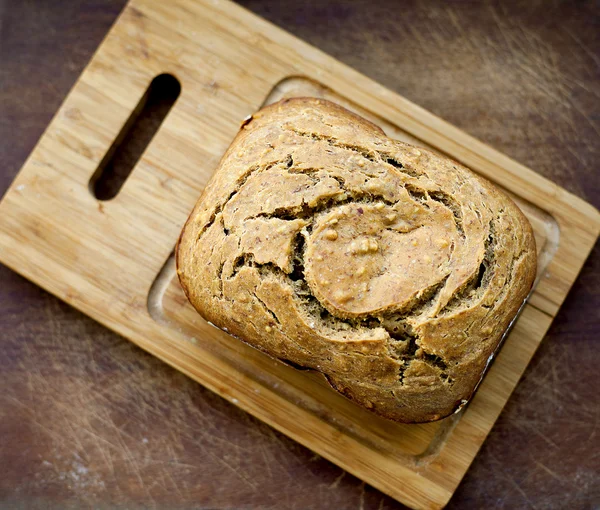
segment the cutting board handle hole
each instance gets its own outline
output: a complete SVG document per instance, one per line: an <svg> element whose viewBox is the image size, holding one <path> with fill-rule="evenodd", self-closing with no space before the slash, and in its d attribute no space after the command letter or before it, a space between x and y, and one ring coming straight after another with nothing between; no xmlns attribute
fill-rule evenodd
<svg viewBox="0 0 600 510"><path fill-rule="evenodd" d="M160 74L154 78L112 145L104 157L90 181L90 190L97 199L103 201L110 200L118 194L131 172L156 133L180 94L181 90L181 83L171 74Z"/></svg>

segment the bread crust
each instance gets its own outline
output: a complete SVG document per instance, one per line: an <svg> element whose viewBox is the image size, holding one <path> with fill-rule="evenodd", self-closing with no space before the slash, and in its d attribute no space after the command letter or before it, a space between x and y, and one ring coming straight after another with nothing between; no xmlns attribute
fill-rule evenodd
<svg viewBox="0 0 600 510"><path fill-rule="evenodd" d="M274 357L322 372L336 390L381 416L404 423L434 421L453 413L462 402L469 400L503 334L532 287L536 272L536 250L531 225L516 205L499 189L454 161L427 150L387 138L379 127L332 102L313 98L293 98L265 107L243 124L185 224L176 250L177 270L182 287L194 307L206 320Z"/></svg>

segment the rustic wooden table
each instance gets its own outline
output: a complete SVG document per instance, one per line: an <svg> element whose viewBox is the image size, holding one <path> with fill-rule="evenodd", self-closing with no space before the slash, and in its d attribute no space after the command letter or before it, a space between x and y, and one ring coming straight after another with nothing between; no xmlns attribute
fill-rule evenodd
<svg viewBox="0 0 600 510"><path fill-rule="evenodd" d="M390 509L402 506L264 425L0 265L0 508L124 508L281 509L332 508ZM240 3L458 126L600 207L600 172L597 162L600 144L600 7L592 2L504 2L397 2L382 0L287 2L247 0ZM600 503L600 381L597 368L600 364L600 249L596 247L552 328L448 508L597 508ZM124 0L5 0L0 7L0 195L4 192L123 5Z"/></svg>

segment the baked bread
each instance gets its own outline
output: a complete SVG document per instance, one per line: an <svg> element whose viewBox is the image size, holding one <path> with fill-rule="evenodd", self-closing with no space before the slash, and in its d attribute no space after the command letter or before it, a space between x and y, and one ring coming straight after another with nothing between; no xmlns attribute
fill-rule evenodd
<svg viewBox="0 0 600 510"><path fill-rule="evenodd" d="M177 248L177 269L181 284L191 303L206 320L274 357L322 372L336 390L377 414L401 422L426 422L446 417L471 397L504 333L532 287L536 271L536 251L531 226L516 205L496 187L455 162L430 151L387 138L379 127L331 102L312 98L288 99L262 109L242 126L184 227Z"/></svg>

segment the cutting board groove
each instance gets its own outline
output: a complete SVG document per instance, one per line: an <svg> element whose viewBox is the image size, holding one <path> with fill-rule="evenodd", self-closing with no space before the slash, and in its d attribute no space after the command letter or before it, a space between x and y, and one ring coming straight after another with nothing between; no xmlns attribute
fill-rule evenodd
<svg viewBox="0 0 600 510"><path fill-rule="evenodd" d="M593 207L514 161L303 42L226 0L131 0L59 110L0 204L0 261L259 418L395 498L415 508L440 508L449 500L524 371L583 264L600 231L600 216ZM536 288L472 402L465 410L441 422L419 425L402 425L378 418L334 392L318 374L289 367L210 326L193 311L177 282L172 254L181 227L243 119L261 106L285 97L308 95L332 99L376 122L389 136L445 153L504 188L517 202L533 225L538 248L539 273ZM137 163L109 200L98 200L94 183L111 160L143 106L146 92L155 78L166 73L175 77L181 85L181 92L146 147L130 147L123 150L139 150Z"/></svg>

